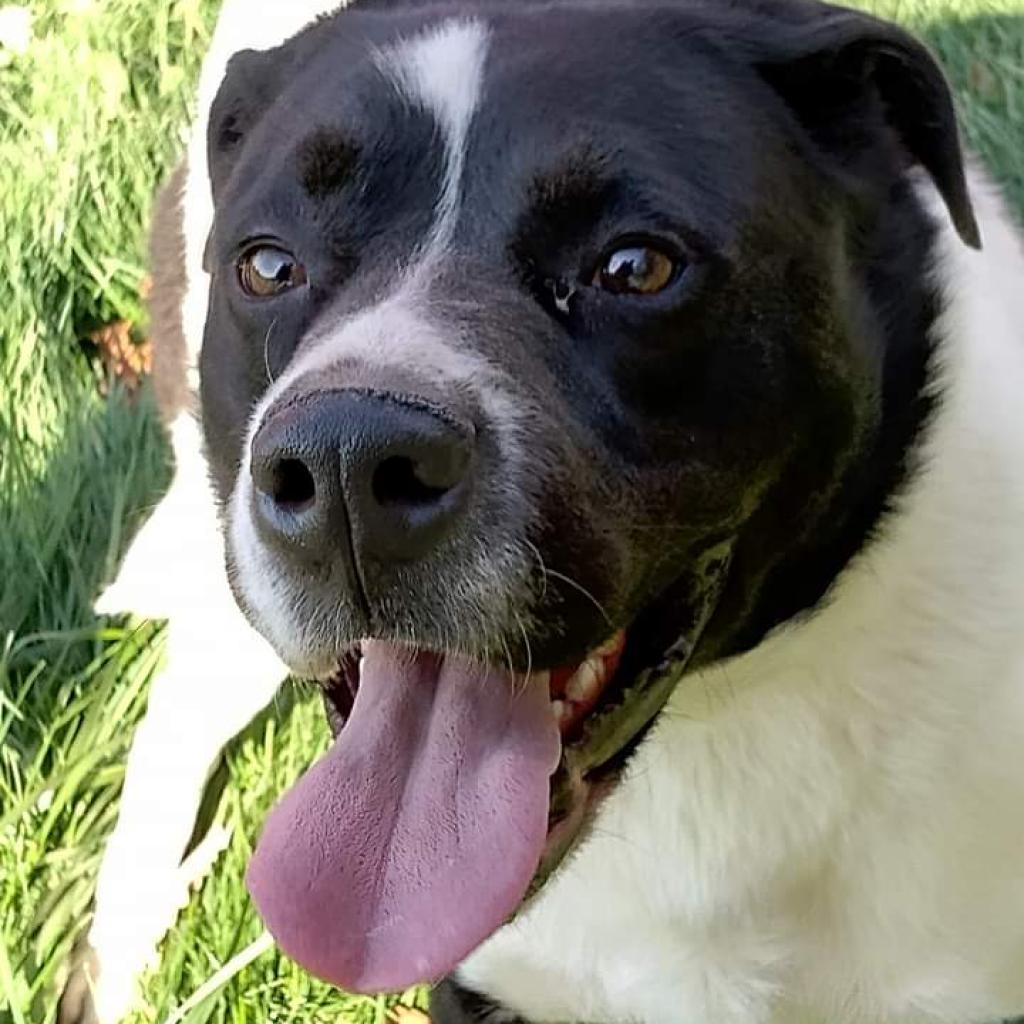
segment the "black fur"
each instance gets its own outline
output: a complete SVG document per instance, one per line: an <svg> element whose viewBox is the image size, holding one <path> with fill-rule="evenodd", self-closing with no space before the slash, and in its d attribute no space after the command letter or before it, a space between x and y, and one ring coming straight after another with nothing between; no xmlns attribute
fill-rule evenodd
<svg viewBox="0 0 1024 1024"><path fill-rule="evenodd" d="M314 199L322 199L342 189L349 181L358 163L359 157L358 149L349 143L341 133L326 128L312 134L303 145L299 155L301 182L307 193Z"/></svg>
<svg viewBox="0 0 1024 1024"><path fill-rule="evenodd" d="M272 375L284 368L313 323L322 329L379 298L429 229L443 173L443 146L429 114L398 99L366 54L445 16L484 10L492 30L484 101L470 135L462 215L451 257L432 288L431 303L497 371L515 400L534 410L527 444L537 453L528 523L515 524L499 493L510 471L497 435L467 534L500 545L503 531L523 530L550 568L579 586L550 585L521 615L538 624L530 644L541 664L569 662L614 624L636 622L645 656L675 636L695 588L691 569L703 551L730 538L735 550L729 585L704 641L705 656L729 654L757 642L767 629L815 603L869 535L904 476L929 401L924 392L936 301L925 282L933 228L905 181L905 167L917 158L938 183L967 239L974 240L948 93L930 56L904 33L866 17L795 1L771 6L696 3L591 5L371 4L324 20L275 52L236 56L212 113L209 154L218 214L208 254L214 282L203 362L204 421L215 475L224 496L232 488L247 414ZM673 238L691 265L678 284L652 299L618 299L585 286L602 249L618 235L640 232ZM313 282L307 296L256 305L239 296L232 267L241 245L255 234L272 235L303 254ZM423 614L433 574L458 571L457 540L431 562L383 579L381 593L413 595L398 616L427 643L446 643L445 624ZM567 316L552 305L552 286L577 292ZM306 595L333 607L345 594ZM371 625L386 635L396 623L384 618ZM523 655L518 634L500 640Z"/></svg>
<svg viewBox="0 0 1024 1024"><path fill-rule="evenodd" d="M408 364L371 367L346 358L294 390L354 387L413 392L474 422L480 442L475 499L459 531L416 565L359 566L366 597L363 610L341 571L300 579L309 644L338 655L366 631L446 648L478 620L437 596L437 579L461 579L469 550L531 545L537 556L503 569L511 604L504 634L478 637L477 657L528 659L519 623L528 622L533 668L570 664L617 627L630 627L625 672L648 663L687 628L700 601L706 553L726 544L732 555L727 585L698 650L698 661L745 651L776 625L813 609L872 534L913 471L915 449L937 395L929 388L933 327L941 305L928 276L936 228L907 179L911 165L933 178L965 243L978 245L949 92L933 59L909 35L869 17L802 0L498 4L371 0L320 22L274 52L236 57L213 109L209 141L216 219L206 256L214 281L202 361L203 420L213 473L222 499L233 489L250 409L303 345L383 298L431 228L444 171L444 144L429 113L401 99L368 55L443 18L478 13L492 29L482 98L468 139L462 206L450 253L430 284L430 317L493 373L477 390L428 383ZM595 270L617 240L653 236L676 250L686 271L660 295L616 297L591 286ZM248 302L238 288L234 262L253 237L273 238L305 263L311 287L269 302ZM489 1019L496 1012L487 1001L447 984L433 997L438 1024ZM518 440L488 414L483 388L494 386L528 414Z"/></svg>
<svg viewBox="0 0 1024 1024"><path fill-rule="evenodd" d="M487 998L462 986L453 979L445 979L431 990L429 1011L432 1024L524 1024L518 1019Z"/></svg>

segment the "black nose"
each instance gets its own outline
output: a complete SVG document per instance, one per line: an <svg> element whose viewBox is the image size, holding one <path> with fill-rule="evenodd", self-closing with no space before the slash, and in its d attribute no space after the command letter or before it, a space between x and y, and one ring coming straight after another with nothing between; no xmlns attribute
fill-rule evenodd
<svg viewBox="0 0 1024 1024"><path fill-rule="evenodd" d="M322 391L301 396L269 411L252 443L251 464L257 526L270 541L320 563L352 558L364 574L370 563L405 562L424 558L448 535L464 513L474 455L474 429L447 412L417 400L359 391Z"/></svg>

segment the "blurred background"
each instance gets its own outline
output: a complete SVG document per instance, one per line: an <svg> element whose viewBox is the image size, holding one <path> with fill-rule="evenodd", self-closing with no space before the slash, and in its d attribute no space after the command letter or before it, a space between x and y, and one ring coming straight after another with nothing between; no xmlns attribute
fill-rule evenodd
<svg viewBox="0 0 1024 1024"><path fill-rule="evenodd" d="M32 1024L54 1020L63 962L87 918L99 855L115 817L125 755L161 656L161 624L95 618L90 603L112 576L127 542L168 481L168 453L153 412L147 386L145 227L153 191L183 151L194 81L216 16L216 0L47 0L11 5L0 2L0 776L0 1024ZM300 693L286 697L232 746L221 768L228 783L211 815L232 830L232 843L164 943L161 965L149 974L137 1022L160 1022L262 932L241 882L258 828L273 799L323 747L327 738L318 701ZM1024 0L863 0L855 5L901 21L924 36L940 56L956 88L967 139L1006 190L1019 213L1024 211ZM314 982L272 951L226 977L186 1022L383 1022L386 1001L346 997Z"/></svg>

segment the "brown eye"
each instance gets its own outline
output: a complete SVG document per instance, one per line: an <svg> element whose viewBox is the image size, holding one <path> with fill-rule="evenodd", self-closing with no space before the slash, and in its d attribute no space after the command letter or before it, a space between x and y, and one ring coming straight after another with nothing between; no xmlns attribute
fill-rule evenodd
<svg viewBox="0 0 1024 1024"><path fill-rule="evenodd" d="M287 251L271 245L260 245L252 248L242 255L237 264L238 278L244 293L255 298L268 298L307 284L306 269Z"/></svg>
<svg viewBox="0 0 1024 1024"><path fill-rule="evenodd" d="M634 245L616 250L603 260L594 277L593 284L613 294L653 295L663 290L674 278L677 268L677 262L664 252L649 245Z"/></svg>

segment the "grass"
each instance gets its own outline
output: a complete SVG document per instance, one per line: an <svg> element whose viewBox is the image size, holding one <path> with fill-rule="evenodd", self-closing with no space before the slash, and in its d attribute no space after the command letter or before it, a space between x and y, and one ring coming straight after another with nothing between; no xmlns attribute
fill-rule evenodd
<svg viewBox="0 0 1024 1024"><path fill-rule="evenodd" d="M114 819L125 753L160 659L160 625L95 619L89 607L102 582L109 579L132 532L167 480L166 452L146 398L134 401L116 387L106 400L99 395L102 376L79 342L96 326L121 318L143 323L138 287L144 275L143 228L153 187L181 148L190 90L217 6L212 0L36 0L27 7L34 23L24 49L0 49L0 441L0 1024L53 1021L61 964L86 917L98 859ZM164 944L162 965L148 977L138 1022L160 1022L261 932L240 882L251 843L272 800L326 742L319 709L299 697L291 714L263 718L229 754L229 784L216 814L233 829L233 843ZM968 137L1019 207L1024 206L1024 0L865 0L865 4L924 33L942 57L956 85ZM385 1001L346 997L312 981L275 953L268 953L234 977L188 1018L190 1024L303 1020L368 1024L384 1020Z"/></svg>

